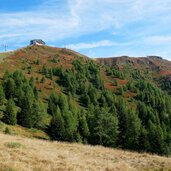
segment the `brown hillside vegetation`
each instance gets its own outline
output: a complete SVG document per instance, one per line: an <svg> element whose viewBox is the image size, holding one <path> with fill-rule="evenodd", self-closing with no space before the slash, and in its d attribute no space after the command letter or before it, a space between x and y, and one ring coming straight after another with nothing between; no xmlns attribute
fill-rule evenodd
<svg viewBox="0 0 171 171"><path fill-rule="evenodd" d="M31 45L33 46L28 46L17 50L12 52L0 53L0 78L1 80L3 76L6 71L13 72L17 70L22 70L25 75L25 76L29 78L32 76L36 79L40 80L42 79L42 75L40 71L44 65L48 68L57 67L63 66L62 67L63 69L67 69L72 68L72 64L73 60L83 58L81 59L86 60L89 58L77 52L70 50L70 49L45 46ZM52 80L45 78L45 84L37 83L37 89L42 91L42 96L44 96L49 95L53 88L57 93L61 92L60 88L58 85L54 84ZM28 72L29 68L32 70L29 74ZM52 62L53 59L57 60L57 62ZM36 61L39 61L39 64L35 64Z"/></svg>
<svg viewBox="0 0 171 171"><path fill-rule="evenodd" d="M170 75L171 73L171 62L167 60L163 59L162 58L157 56L139 57L135 58L135 57L122 56L120 57L102 58L97 58L96 61L98 61L100 64L105 65L112 66L117 65L121 68L127 65L131 65L134 69L139 69L146 70L150 69L151 70L156 70L159 74L160 75Z"/></svg>
<svg viewBox="0 0 171 171"><path fill-rule="evenodd" d="M102 64L105 64L111 66L115 65L119 65L123 66L129 64L133 64L131 65L135 67L139 68L137 67L155 68L162 69L166 69L170 70L171 68L171 62L167 60L161 58L161 57L156 56L140 57L135 58L137 57L120 56L122 57L101 58L97 58L96 61L98 61Z"/></svg>
<svg viewBox="0 0 171 171"><path fill-rule="evenodd" d="M124 73L127 69L130 76L134 71L138 71L145 79L147 79L155 84L159 87L161 88L161 84L162 85L160 81L162 79L166 81L167 81L171 80L171 61L166 60L161 57L157 56L138 57L120 56L121 57L102 58L96 58L95 61L99 63L102 66L107 66L111 68L113 67L117 68L122 72ZM129 76L124 79L126 80L117 80L120 86L121 85L125 85L130 81L130 77ZM118 88L110 85L112 85L110 81L108 80L106 81L105 79L105 88L109 89L113 89ZM128 96L132 97L132 96L129 92Z"/></svg>
<svg viewBox="0 0 171 171"><path fill-rule="evenodd" d="M40 171L65 171L69 170L76 171L86 170L99 171L138 171L145 170L143 171L152 170L162 170L171 171L171 158L161 157L156 155L142 154L136 153L120 150L111 149L98 146L92 147L94 146L56 142L52 142L40 140L26 138L15 136L7 135L0 133L0 170L5 171L9 170L12 171L33 171L31 170Z"/></svg>
<svg viewBox="0 0 171 171"><path fill-rule="evenodd" d="M50 78L45 78L45 82L43 84L39 82L42 78L40 71L44 65L48 68L58 67L62 66L63 69L68 69L72 68L72 62L77 59L90 60L87 56L83 55L69 49L63 48L59 48L47 46L41 46L34 45L30 46L16 50L12 52L0 53L0 80L6 71L14 72L16 70L22 70L26 77L30 78L32 76L37 80L36 87L42 92L40 96L45 97L49 95L52 89L58 93L62 91L60 86L55 83L54 81L49 79ZM116 78L119 86L113 86L113 78L107 76L104 65L110 66L110 67L114 66L118 66L121 72L127 67L130 66L134 70L138 69L142 73L147 76L147 70L152 78L158 78L161 76L167 76L167 79L171 79L171 62L156 56L142 57L137 58L125 56L120 57L104 58L97 58L93 60L101 65L100 69L102 77L104 81L104 85L106 89L116 92L118 87L128 84L128 81L126 77L124 80ZM53 62L54 58L58 62ZM34 63L39 60L39 64ZM128 96L132 96L129 93ZM29 69L31 71L29 74Z"/></svg>

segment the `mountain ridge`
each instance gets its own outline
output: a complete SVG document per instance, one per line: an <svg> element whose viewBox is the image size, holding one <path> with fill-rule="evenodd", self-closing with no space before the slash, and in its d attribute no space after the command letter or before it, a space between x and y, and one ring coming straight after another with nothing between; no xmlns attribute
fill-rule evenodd
<svg viewBox="0 0 171 171"><path fill-rule="evenodd" d="M170 155L171 151L170 131L171 129L171 103L170 99L171 91L171 80L170 76L171 68L170 62L159 57L153 56L145 58L133 58L127 57L100 59L92 59L86 56L71 50L64 48L57 48L53 47L32 45L15 51L4 57L0 64L0 92L3 97L0 102L1 121L10 124L17 124L23 127L40 129L46 132L51 139L63 141L88 143L96 145L98 144L111 147L116 147L138 151L143 151L155 153L163 155ZM106 123L111 125L107 127Z"/></svg>

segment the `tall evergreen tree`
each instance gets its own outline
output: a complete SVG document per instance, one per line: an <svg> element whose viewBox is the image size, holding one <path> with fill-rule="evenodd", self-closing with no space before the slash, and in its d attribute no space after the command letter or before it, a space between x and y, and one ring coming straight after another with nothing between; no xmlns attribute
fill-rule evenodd
<svg viewBox="0 0 171 171"><path fill-rule="evenodd" d="M61 114L60 108L57 106L56 112L53 115L51 120L50 125L48 129L48 131L52 139L57 140L64 140L65 130L64 124L64 120Z"/></svg>
<svg viewBox="0 0 171 171"><path fill-rule="evenodd" d="M2 86L0 84L0 105L3 105L5 101L5 94Z"/></svg>
<svg viewBox="0 0 171 171"><path fill-rule="evenodd" d="M4 83L4 89L6 96L7 99L13 98L16 87L15 82L12 78L7 79Z"/></svg>
<svg viewBox="0 0 171 171"><path fill-rule="evenodd" d="M164 139L162 130L160 126L157 126L150 121L149 120L148 127L148 133L150 145L150 151L153 152L160 154L163 154L164 152L164 141L163 141Z"/></svg>
<svg viewBox="0 0 171 171"><path fill-rule="evenodd" d="M48 112L50 115L54 115L52 114L55 113L59 98L58 97L55 93L56 92L52 92L49 98L48 103Z"/></svg>
<svg viewBox="0 0 171 171"><path fill-rule="evenodd" d="M9 99L7 103L6 109L3 119L4 122L11 125L15 125L17 123L16 114L17 113L15 109L15 104L13 100L14 99Z"/></svg>
<svg viewBox="0 0 171 171"><path fill-rule="evenodd" d="M79 115L79 123L78 128L79 132L83 139L83 142L87 143L85 142L87 142L87 138L90 134L87 122L85 110L83 109L81 109Z"/></svg>
<svg viewBox="0 0 171 171"><path fill-rule="evenodd" d="M32 122L33 122L32 125L34 128L41 129L45 129L47 125L48 116L45 108L43 103L40 101L34 101L32 108L32 114L31 112Z"/></svg>
<svg viewBox="0 0 171 171"><path fill-rule="evenodd" d="M34 77L31 77L29 81L29 83L32 88L33 90L35 86L35 82Z"/></svg>
<svg viewBox="0 0 171 171"><path fill-rule="evenodd" d="M35 123L32 121L34 120L33 117L32 113L33 115L32 109L33 111L34 95L32 89L31 90L29 86L27 86L27 89L24 96L23 97L21 104L21 111L18 115L18 121L20 125L21 123L21 125L26 127L31 128L33 127L33 123Z"/></svg>
<svg viewBox="0 0 171 171"><path fill-rule="evenodd" d="M108 110L105 108L96 108L95 112L94 123L93 121L94 126L92 130L90 131L92 131L91 136L92 134L91 140L93 144L98 144L106 146L110 146L115 147L116 145L117 137L119 132L118 131L118 121L117 117L112 115L113 114L108 113Z"/></svg>
<svg viewBox="0 0 171 171"><path fill-rule="evenodd" d="M137 113L136 112L132 110L128 110L127 121L126 120L127 124L125 125L127 125L125 137L126 140L125 145L126 148L136 150L138 146L138 141L140 133L141 126L141 122L139 118Z"/></svg>

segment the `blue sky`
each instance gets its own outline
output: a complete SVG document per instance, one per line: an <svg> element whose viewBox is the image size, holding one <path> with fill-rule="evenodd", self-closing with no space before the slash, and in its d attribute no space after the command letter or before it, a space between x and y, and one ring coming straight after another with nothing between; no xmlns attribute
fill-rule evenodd
<svg viewBox="0 0 171 171"><path fill-rule="evenodd" d="M171 0L29 0L25 1L21 0L0 0L0 44L8 44L8 50L13 50L28 45L30 40L36 38L43 39L48 45L60 47L66 47L78 51L91 57L109 57L125 55L132 56L140 56L157 55L165 58L171 60ZM0 51L4 50L0 45Z"/></svg>

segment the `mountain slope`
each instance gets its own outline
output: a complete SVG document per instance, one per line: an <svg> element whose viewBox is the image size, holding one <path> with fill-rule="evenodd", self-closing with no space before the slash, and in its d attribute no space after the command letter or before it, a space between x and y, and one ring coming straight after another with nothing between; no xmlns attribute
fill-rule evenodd
<svg viewBox="0 0 171 171"><path fill-rule="evenodd" d="M63 48L57 48L45 46L28 46L28 47L17 50L12 53L7 55L0 64L0 76L1 80L0 89L0 119L7 124L18 125L29 128L40 129L47 133L50 138L54 140L75 142L112 147L117 147L137 151L143 151L155 153L163 155L171 155L171 103L170 94L171 82L169 76L171 66L169 61L164 60L159 57L138 58L120 57L122 58L99 59L93 60L85 56L71 50Z"/></svg>
<svg viewBox="0 0 171 171"><path fill-rule="evenodd" d="M46 46L38 46L34 45L30 46L8 53L1 53L2 58L1 63L4 62L0 66L0 78L4 74L6 70L13 71L17 69L24 71L27 76L30 77L30 74L28 74L28 68L32 68L32 75L36 76L41 79L42 74L39 74L39 70L41 70L43 65L50 67L61 66L66 69L72 68L72 62L77 59L90 59L90 58L71 50L63 48L58 48ZM105 72L105 66L114 67L118 67L121 72L123 72L125 68L130 68L134 70L138 70L144 75L148 78L156 83L160 86L160 80L162 79L163 83L171 80L171 62L156 56L142 57L135 58L126 56L121 57L105 58L98 58L93 60L101 65L101 73L105 82L105 87L111 89L116 87L112 85L113 80L108 77ZM43 88L43 92L48 92L53 88L50 86L48 84L53 83L47 78L47 83L47 87L45 88L40 85L37 86ZM124 82L122 79L118 79L120 84L125 84L129 81L125 80ZM38 65L35 63L39 61L41 63Z"/></svg>
<svg viewBox="0 0 171 171"><path fill-rule="evenodd" d="M127 72L131 72L138 70L143 75L145 75L146 79L148 79L158 84L159 87L163 87L161 85L161 78L163 82L167 82L167 80L171 80L171 62L162 58L157 56L140 57L134 58L136 57L120 56L122 57L104 58L97 58L96 61L98 61L101 65L105 66L114 67L118 67L123 73L127 68Z"/></svg>
<svg viewBox="0 0 171 171"><path fill-rule="evenodd" d="M16 171L28 171L32 170L51 171L58 171L56 170L65 171L78 171L82 170L105 171L103 170L110 171L148 171L156 170L171 171L171 159L154 155L133 153L131 152L119 150L115 150L98 146L95 147L77 144L73 144L57 142L51 142L40 140L23 138L23 137L5 135L0 133L0 147L1 151L0 156L0 170L3 171L11 170Z"/></svg>
<svg viewBox="0 0 171 171"><path fill-rule="evenodd" d="M0 78L2 78L5 71L14 72L15 70L19 70L23 71L28 78L29 78L34 75L34 78L40 79L42 78L42 74L40 72L41 68L42 70L43 65L46 65L46 67L52 67L61 66L66 69L68 69L72 67L72 61L75 59L84 58L86 59L87 57L71 50L63 48L58 48L46 46L42 46L32 45L33 46L28 46L24 48L19 49L13 52L7 53L6 53L5 57L3 52L0 56L4 57L3 58L3 59L0 63ZM51 80L47 78L45 78L45 87L41 84L37 84L37 88L42 90L44 96L49 94L52 89L53 89L52 85L53 85ZM59 92L60 87L57 87L55 91Z"/></svg>

